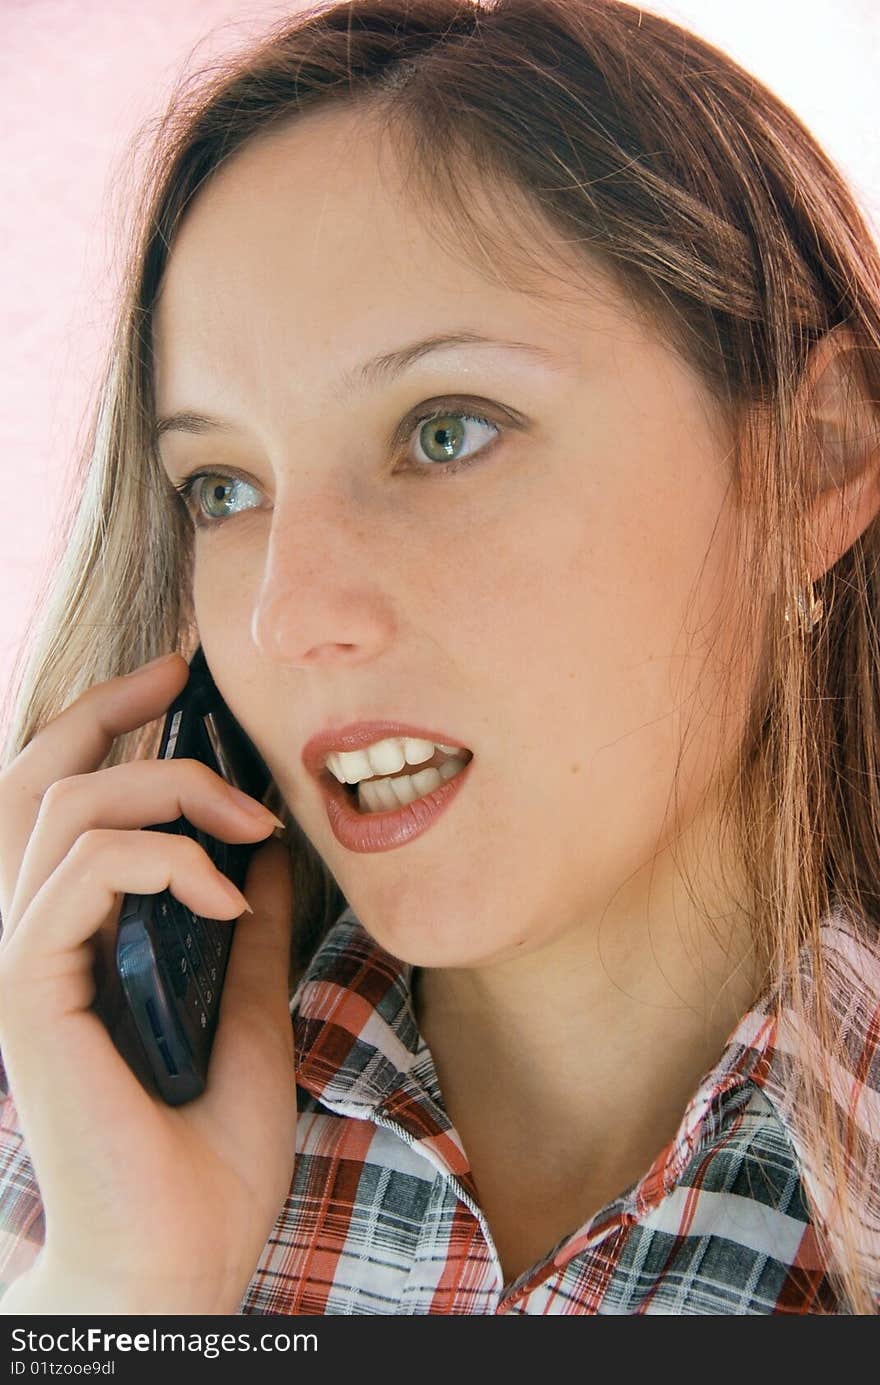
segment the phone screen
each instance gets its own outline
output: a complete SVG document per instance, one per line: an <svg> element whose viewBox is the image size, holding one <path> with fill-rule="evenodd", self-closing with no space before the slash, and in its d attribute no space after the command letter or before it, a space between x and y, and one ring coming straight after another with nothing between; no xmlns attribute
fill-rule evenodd
<svg viewBox="0 0 880 1385"><path fill-rule="evenodd" d="M125 894L122 901L115 952L117 973L152 1083L165 1102L175 1106L196 1098L204 1089L235 922L198 916L167 889L156 895ZM157 758L195 758L206 764L228 782L262 801L272 781L266 765L219 695L200 645L191 661L189 681L167 712ZM147 830L183 833L198 841L220 871L242 889L252 853L261 843L230 844L205 833L181 816L172 822L148 826Z"/></svg>

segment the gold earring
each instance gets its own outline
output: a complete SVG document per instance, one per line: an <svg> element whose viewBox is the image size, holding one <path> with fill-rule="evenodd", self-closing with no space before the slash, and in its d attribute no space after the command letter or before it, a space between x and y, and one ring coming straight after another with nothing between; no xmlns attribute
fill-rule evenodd
<svg viewBox="0 0 880 1385"><path fill-rule="evenodd" d="M798 593L795 600L798 621L801 629L808 633L818 625L824 615L824 605L821 598L816 598L813 584L809 583L804 592ZM791 622L791 606L785 609L784 617L787 622Z"/></svg>

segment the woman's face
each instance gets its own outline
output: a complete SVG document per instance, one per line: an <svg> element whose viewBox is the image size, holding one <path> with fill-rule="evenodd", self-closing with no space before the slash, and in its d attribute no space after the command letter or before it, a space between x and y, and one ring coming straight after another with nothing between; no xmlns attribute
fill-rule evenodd
<svg viewBox="0 0 880 1385"><path fill-rule="evenodd" d="M320 852L365 927L393 954L423 966L476 966L507 959L592 927L695 810L716 763L722 731L711 704L727 671L720 623L724 598L733 586L729 444L696 377L634 317L605 281L571 290L564 308L497 284L442 248L404 194L392 155L361 116L342 111L312 116L244 149L199 195L175 243L155 319L158 415L182 410L221 417L225 430L163 432L162 461L174 484L199 468L221 474L204 484L195 541L194 601L204 652L226 701L265 758L293 815ZM304 743L320 729L386 717L444 732L474 752L466 783L428 830L395 849L364 853L342 846L331 830L320 790L300 760ZM404 370L359 376L361 364L425 338L466 332L533 348L459 344L416 356ZM451 465L418 417L438 404L460 424ZM690 718L677 822L670 794L675 761ZM470 196L468 189L438 186L438 198Z"/></svg>

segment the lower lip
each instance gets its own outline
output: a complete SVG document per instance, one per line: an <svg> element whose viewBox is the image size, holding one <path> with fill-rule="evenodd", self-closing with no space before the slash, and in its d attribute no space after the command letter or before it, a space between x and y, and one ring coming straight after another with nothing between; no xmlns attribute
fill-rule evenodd
<svg viewBox="0 0 880 1385"><path fill-rule="evenodd" d="M331 829L339 842L349 850L357 852L379 852L398 848L426 832L449 806L460 790L473 763L473 756L465 767L430 793L396 809L367 813L359 812L355 801L334 776L324 777L319 781Z"/></svg>

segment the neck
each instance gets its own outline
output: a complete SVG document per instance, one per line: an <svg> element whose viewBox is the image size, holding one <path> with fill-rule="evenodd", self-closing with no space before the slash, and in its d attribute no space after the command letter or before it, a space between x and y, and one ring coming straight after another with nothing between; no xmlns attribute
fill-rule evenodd
<svg viewBox="0 0 880 1385"><path fill-rule="evenodd" d="M415 969L413 980L416 1017L433 1056L447 1109L460 1132L492 1121L509 1138L527 1122L529 1143L543 1139L542 1159L569 1157L573 1147L595 1166L624 1167L628 1151L634 1168L646 1167L673 1135L702 1075L717 1061L730 1034L759 993L748 910L738 898L715 891L709 922L699 912L666 851L617 890L602 908L561 928L542 948L473 968ZM702 854L702 888L707 891L713 860Z"/></svg>

